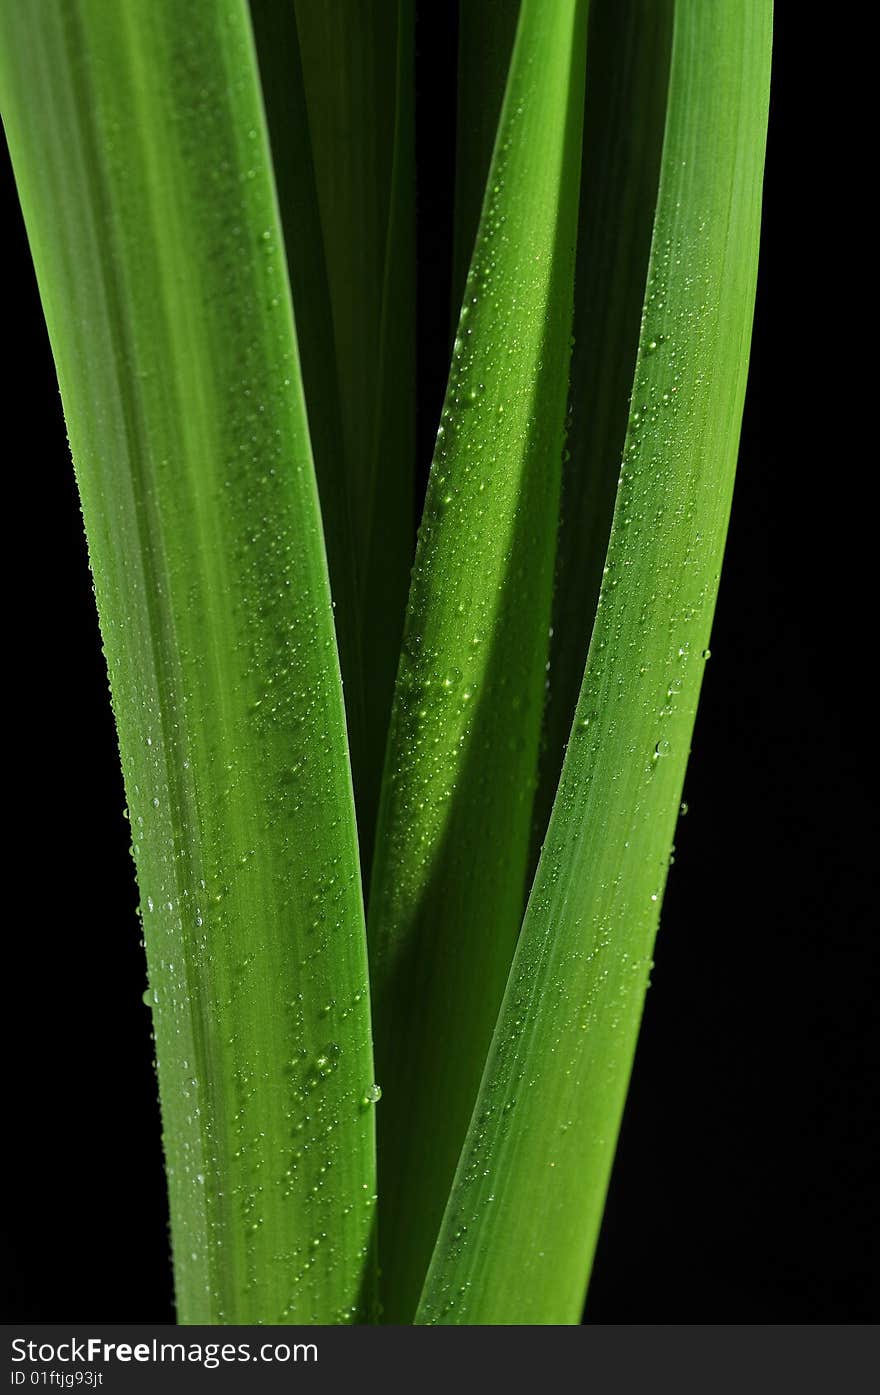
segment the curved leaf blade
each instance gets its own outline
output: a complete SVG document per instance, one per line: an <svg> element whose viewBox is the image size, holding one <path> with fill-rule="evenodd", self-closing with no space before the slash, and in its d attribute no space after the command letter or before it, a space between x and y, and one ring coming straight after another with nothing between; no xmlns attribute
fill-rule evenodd
<svg viewBox="0 0 880 1395"><path fill-rule="evenodd" d="M414 1310L475 1095L521 919L546 665L567 381L583 99L586 5L580 0L526 0L522 11L478 239L469 275L417 550L386 759L369 916L369 932L378 1075L384 1091L380 1127L380 1185L394 1203L382 1219L380 1258L386 1319L408 1322ZM437 1050L452 1029L455 1049Z"/></svg>
<svg viewBox="0 0 880 1395"><path fill-rule="evenodd" d="M2 108L56 362L81 497L118 732L142 903L168 1174L179 1320L186 1323L350 1321L369 1303L374 1157L369 997L353 803L330 599L285 262L247 10L243 0L103 4L102 0L0 4Z"/></svg>
<svg viewBox="0 0 880 1395"><path fill-rule="evenodd" d="M363 747L365 724L364 700L365 678L361 640L361 604L355 544L356 527L349 470L343 443L340 385L330 294L294 0L249 0L270 143L272 162L293 299L310 438L320 498L323 536L327 552L340 666L345 687L346 715L354 777L358 775L356 755Z"/></svg>
<svg viewBox="0 0 880 1395"><path fill-rule="evenodd" d="M546 831L584 671L606 555L618 483L620 444L626 432L657 196L669 75L669 58L674 0L592 0L588 40L590 59L585 108L584 153L575 283L569 422L563 471L549 671L538 788L535 800L533 854L535 863Z"/></svg>
<svg viewBox="0 0 880 1395"><path fill-rule="evenodd" d="M754 300L769 79L771 8L767 0L677 0L662 171L643 322L620 485L593 638L560 785L485 1073L416 1320L431 1323L573 1323L579 1320L631 1067L710 629L727 526L745 387Z"/></svg>
<svg viewBox="0 0 880 1395"><path fill-rule="evenodd" d="M336 595L350 726L352 762L365 884L369 884L381 776L415 536L415 335L414 0L293 0L304 69L308 116L333 321L344 466L354 579L354 597L342 591Z"/></svg>

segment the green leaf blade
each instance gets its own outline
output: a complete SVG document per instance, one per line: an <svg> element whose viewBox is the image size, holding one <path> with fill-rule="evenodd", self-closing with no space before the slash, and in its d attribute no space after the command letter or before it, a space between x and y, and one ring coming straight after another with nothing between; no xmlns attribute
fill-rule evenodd
<svg viewBox="0 0 880 1395"><path fill-rule="evenodd" d="M56 361L82 502L119 738L142 903L168 1174L179 1320L186 1323L350 1321L369 1304L374 1185L374 1112L364 1102L373 1078L365 945L351 785L326 568L285 263L247 11L239 0L137 3L18 4L0 4L2 107Z"/></svg>
<svg viewBox="0 0 880 1395"><path fill-rule="evenodd" d="M416 556L383 784L369 922L378 1075L384 1091L380 1124L380 1182L393 1201L380 1235L384 1312L389 1321L410 1321L463 1138L520 922L545 677L566 395L583 94L586 5L574 0L548 7L530 0L523 7L487 196L465 296ZM449 1050L437 1050L451 1031L455 1041Z"/></svg>
<svg viewBox="0 0 880 1395"><path fill-rule="evenodd" d="M432 1323L574 1323L580 1316L631 1066L709 636L727 524L745 386L754 299L769 78L771 6L763 0L703 5L697 0L677 0L661 186L623 469L594 633L560 786L476 1107L416 1320Z"/></svg>
<svg viewBox="0 0 880 1395"><path fill-rule="evenodd" d="M415 521L415 327L414 0L292 0L296 14L333 324L341 433L354 580L354 598L340 590L336 596L341 634L347 639L342 654L347 705L352 713L350 735L364 878L369 883L381 774L414 545Z"/></svg>
<svg viewBox="0 0 880 1395"><path fill-rule="evenodd" d="M345 690L347 727L354 774L361 775L358 766L366 737L365 691L366 683L361 637L361 601L356 550L357 532L349 469L343 442L340 383L329 285L294 0L249 0L272 155L273 168L294 306L310 439L321 503L322 531L327 552L340 664Z"/></svg>
<svg viewBox="0 0 880 1395"><path fill-rule="evenodd" d="M569 425L562 479L561 514L554 593L553 621L539 783L535 804L534 861L545 835L583 675L606 556L618 482L620 446L626 431L657 196L669 75L669 60L674 0L592 0L588 41L590 58L585 111L584 152L575 283Z"/></svg>

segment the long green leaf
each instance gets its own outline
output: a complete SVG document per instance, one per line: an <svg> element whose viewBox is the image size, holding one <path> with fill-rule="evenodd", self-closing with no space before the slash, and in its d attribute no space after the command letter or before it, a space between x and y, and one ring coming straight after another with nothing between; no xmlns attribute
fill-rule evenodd
<svg viewBox="0 0 880 1395"><path fill-rule="evenodd" d="M414 545L415 417L415 313L414 0L291 0L296 9L334 329L345 471L355 577L359 672L350 661L343 669L351 726L352 763L365 879L369 877L380 781ZM339 617L343 636L352 628L348 615ZM338 593L337 613L350 602Z"/></svg>
<svg viewBox="0 0 880 1395"><path fill-rule="evenodd" d="M534 861L545 834L584 670L606 554L618 482L620 448L626 430L656 204L669 76L669 58L674 0L592 0L588 40L590 60L585 109L584 158L576 264L569 425L562 477L561 523L558 544L550 657L539 783L535 804Z"/></svg>
<svg viewBox="0 0 880 1395"><path fill-rule="evenodd" d="M379 821L369 924L378 1074L384 1091L380 1125L380 1184L391 1201L380 1231L380 1257L386 1318L398 1322L412 1317L474 1099L520 923L546 665L568 364L583 101L586 7L582 0L527 0L523 5L483 214L468 281L420 534L393 712Z"/></svg>
<svg viewBox="0 0 880 1395"><path fill-rule="evenodd" d="M35 0L0 2L0 98L56 362L81 496L121 750L142 904L166 1151L179 1317L182 1322L347 1321L360 1311L368 1290L374 1171L371 1050L365 949L351 784L327 577L286 270L248 14L244 0Z"/></svg>
<svg viewBox="0 0 880 1395"><path fill-rule="evenodd" d="M310 438L320 498L324 541L326 546L340 664L343 677L350 748L361 751L365 737L365 676L361 637L361 602L355 546L358 530L343 439L339 376L330 294L294 0L249 0L271 148L272 162L294 305Z"/></svg>
<svg viewBox="0 0 880 1395"><path fill-rule="evenodd" d="M438 1323L571 1323L579 1320L631 1066L706 652L727 525L747 370L755 285L769 78L771 11L769 0L677 0L661 180L640 343L617 503L594 633L559 790L478 1099L420 1305L419 1321Z"/></svg>

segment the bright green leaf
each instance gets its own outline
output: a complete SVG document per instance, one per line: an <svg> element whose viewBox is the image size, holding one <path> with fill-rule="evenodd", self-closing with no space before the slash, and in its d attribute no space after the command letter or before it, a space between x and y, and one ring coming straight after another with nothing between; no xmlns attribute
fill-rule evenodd
<svg viewBox="0 0 880 1395"><path fill-rule="evenodd" d="M348 1321L369 1303L374 1157L369 996L353 805L330 599L286 269L248 13L244 0L30 0L1 0L0 97L59 377L83 509L119 738L141 895L165 1139L179 1318L188 1323Z"/></svg>
<svg viewBox="0 0 880 1395"><path fill-rule="evenodd" d="M669 58L674 0L593 0L590 11L583 167L576 267L569 423L562 477L561 520L557 554L549 676L535 817L534 860L546 830L582 678L594 620L618 482L620 449L626 430L657 195L669 75Z"/></svg>
<svg viewBox="0 0 880 1395"><path fill-rule="evenodd" d="M343 439L340 388L330 296L296 18L293 0L249 0L269 135L272 160L293 299L310 438L320 498L323 532L334 604L334 617L345 695L350 749L363 750L365 720L364 703L365 678L361 640L361 606L355 549L357 528Z"/></svg>
<svg viewBox="0 0 880 1395"><path fill-rule="evenodd" d="M415 415L415 329L414 0L290 0L295 6L303 63L313 156L328 275L339 386L340 419L354 567L354 605L359 654L346 661L351 644L341 653L351 727L352 764L365 877L368 881L380 781L414 545ZM348 594L335 593L341 635L346 638L352 629Z"/></svg>
<svg viewBox="0 0 880 1395"><path fill-rule="evenodd" d="M670 84L660 187L639 349L618 496L596 622L560 786L480 1092L423 1294L418 1320L436 1323L570 1323L579 1321L635 1046L707 647L727 526L745 388L755 289L769 78L771 11L769 0L676 0Z"/></svg>
<svg viewBox="0 0 880 1395"><path fill-rule="evenodd" d="M378 1075L384 1091L380 1122L380 1185L391 1199L379 1234L385 1317L398 1322L412 1316L470 1114L520 923L545 679L567 382L583 103L586 7L582 0L528 0L523 4L481 223L466 289L414 568L383 786L369 922Z"/></svg>

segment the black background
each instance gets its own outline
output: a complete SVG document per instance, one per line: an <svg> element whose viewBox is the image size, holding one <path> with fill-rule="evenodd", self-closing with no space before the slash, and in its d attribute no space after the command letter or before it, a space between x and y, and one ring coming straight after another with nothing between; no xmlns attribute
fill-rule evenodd
<svg viewBox="0 0 880 1395"><path fill-rule="evenodd" d="M849 281L849 205L816 197L814 58L788 10L779 5L761 269L753 357L730 539L686 793L690 811L680 825L635 1071L588 1304L588 1319L606 1322L855 1322L876 1316L876 1220L870 1123L875 1109L874 862L867 831L877 757L869 727L858 724L862 695L870 694L874 624L856 613L873 546L860 538L868 426L849 434L866 412L845 390L851 339L842 322ZM5 648L13 663L7 687L5 811L10 820L4 893L4 1024L6 1031L6 1320L166 1322L173 1315L159 1124L124 802L78 509L48 346L11 179L4 169L6 345L4 428L19 444L7 457ZM420 155L434 171L420 195L422 459L430 456L446 353L454 34L444 7L422 6L419 73Z"/></svg>

